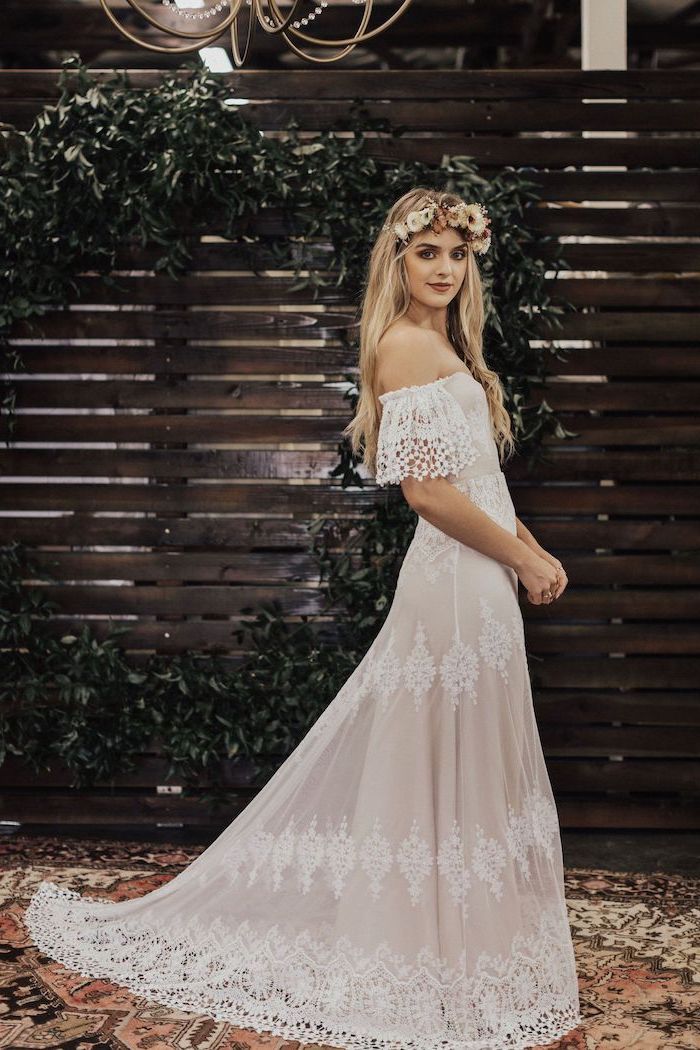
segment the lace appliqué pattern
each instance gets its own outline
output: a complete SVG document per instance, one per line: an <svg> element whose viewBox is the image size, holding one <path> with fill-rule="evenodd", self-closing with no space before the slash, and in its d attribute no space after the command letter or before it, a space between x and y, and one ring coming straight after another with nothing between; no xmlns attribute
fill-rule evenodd
<svg viewBox="0 0 700 1050"><path fill-rule="evenodd" d="M412 649L404 664L404 680L407 690L412 693L416 709L420 708L424 698L431 686L436 672L435 661L426 643L426 633L422 621L417 622Z"/></svg>
<svg viewBox="0 0 700 1050"><path fill-rule="evenodd" d="M484 882L498 900L502 892L501 875L509 855L527 881L530 877L529 851L539 849L551 860L559 831L556 807L542 791L532 791L525 796L522 812L516 813L510 804L502 841L485 837L482 827L476 826L476 841L468 861L456 821L450 833L439 844L436 858L429 845L428 836L414 820L408 833L392 846L392 829L383 826L376 816L371 833L361 839L349 834L346 815L339 823L327 822L325 833L318 830L316 813L303 831L292 819L278 836L266 831L257 831L229 847L224 857L226 880L233 887L247 870L247 885L261 880L274 892L295 877L299 892L306 894L313 888L315 878L323 879L337 900L341 897L351 877L366 879L373 901L380 902L386 878L396 862L403 877L412 904L416 905L421 899L425 880L437 866L438 874L444 878L454 901L466 909L466 892L473 884L472 875Z"/></svg>
<svg viewBox="0 0 700 1050"><path fill-rule="evenodd" d="M512 629L507 625L497 621L489 602L481 595L479 599L482 627L479 637L479 648L482 658L487 666L497 671L507 683L509 675L508 664L513 654L515 646Z"/></svg>
<svg viewBox="0 0 700 1050"><path fill-rule="evenodd" d="M408 551L404 560L406 571L421 572L430 583L435 583L443 573L453 573L460 544L457 540L438 529L425 519L419 516L415 531Z"/></svg>
<svg viewBox="0 0 700 1050"><path fill-rule="evenodd" d="M506 852L504 848L495 838L486 836L481 826L477 826L477 844L473 856L473 869L478 878L487 883L496 898L501 900L503 889L503 883L501 877L501 871L506 865Z"/></svg>
<svg viewBox="0 0 700 1050"><path fill-rule="evenodd" d="M362 869L368 877L370 892L374 901L378 900L381 894L382 884L393 864L394 860L390 841L382 832L381 822L377 816L375 820L372 832L363 842L360 848L360 857Z"/></svg>
<svg viewBox="0 0 700 1050"><path fill-rule="evenodd" d="M432 1050L473 1044L519 1050L546 1043L581 1022L578 997L572 998L571 962L562 947L569 933L565 917L557 907L542 910L526 933L518 932L504 956L480 955L473 973L467 974L465 949L454 967L425 947L412 962L382 941L370 956L344 936L333 942L326 926L321 930L326 939L313 938L307 930L288 936L277 924L260 932L247 919L231 930L219 918L206 928L197 922L157 927L126 919L116 925L98 913L110 904L43 881L26 909L25 920L39 949L77 972L113 981L152 1001L244 1027L252 1026L284 1038L342 1046L354 1050ZM348 1031L348 1003L362 1023ZM495 998L487 989L499 989Z"/></svg>
<svg viewBox="0 0 700 1050"><path fill-rule="evenodd" d="M420 835L417 820L414 819L409 836L403 840L399 848L397 856L399 867L407 882L410 898L412 905L417 905L420 899L424 880L428 877L434 865L434 857L426 840Z"/></svg>
<svg viewBox="0 0 700 1050"><path fill-rule="evenodd" d="M493 429L491 425L488 405L485 396L481 403L476 407L465 412L465 417L477 447L482 454L488 454L494 447Z"/></svg>
<svg viewBox="0 0 700 1050"><path fill-rule="evenodd" d="M385 711L391 698L402 683L403 669L399 658L395 650L395 633L392 629L386 648L377 655L372 652L369 668L366 676L363 680L359 696L370 694L376 697L380 710Z"/></svg>
<svg viewBox="0 0 700 1050"><path fill-rule="evenodd" d="M474 647L460 640L459 635L455 633L451 647L442 660L440 666L440 673L443 689L454 710L458 708L462 695L470 696L474 705L477 701L476 683L479 675L479 660L478 655Z"/></svg>
<svg viewBox="0 0 700 1050"><path fill-rule="evenodd" d="M507 685L509 678L509 665L515 655L525 656L524 623L519 609L512 614L510 626L498 621L489 602L480 596L481 630L478 639L479 649L461 640L456 632L449 647L437 665L427 641L426 628L422 621L417 621L410 653L402 665L396 650L396 635L393 627L384 648L369 649L363 662L361 675L356 675L344 685L334 700L312 726L303 742L288 758L293 762L298 762L311 742L327 737L343 717L355 718L361 703L367 700L376 702L381 711L386 711L393 696L403 686L412 696L416 712L420 709L439 671L440 683L446 699L455 711L464 697L470 697L473 705L478 703L477 687L482 664L498 672Z"/></svg>
<svg viewBox="0 0 700 1050"><path fill-rule="evenodd" d="M408 477L420 478L456 475L465 467L477 461L477 451L463 411L459 403L444 387L445 377L431 383L389 392L379 397L383 407L377 442L375 481L380 486L398 482Z"/></svg>
<svg viewBox="0 0 700 1050"><path fill-rule="evenodd" d="M472 501L500 525L515 534L516 530L515 512L505 476L501 470L470 479L457 479L453 484L461 491L468 495Z"/></svg>
<svg viewBox="0 0 700 1050"><path fill-rule="evenodd" d="M412 540L404 560L404 571L421 574L429 583L436 583L442 575L454 572L459 552L464 545L419 516ZM457 479L452 482L457 489L469 496L472 501L500 525L515 534L516 530L515 512L505 476L501 470L470 479Z"/></svg>
<svg viewBox="0 0 700 1050"><path fill-rule="evenodd" d="M478 638L479 652L471 645L461 640L456 631L450 648L444 655L440 665L440 673L443 690L455 710L464 694L471 697L473 705L477 703L477 682L479 678L481 663L498 672L507 684L509 680L509 665L516 653L522 657L525 653L524 627L521 613L517 610L512 615L510 624L500 622L496 617L491 604L481 595L479 599L481 622L481 631Z"/></svg>
<svg viewBox="0 0 700 1050"><path fill-rule="evenodd" d="M396 652L395 632L392 628L384 648L374 645L370 648L352 676L346 681L336 696L310 728L304 739L287 760L296 765L300 761L311 744L328 737L344 718L354 719L363 701L370 697L376 698L380 710L386 710L391 698L404 681L404 669Z"/></svg>
<svg viewBox="0 0 700 1050"><path fill-rule="evenodd" d="M445 879L453 902L462 908L464 915L467 907L467 897L471 884L471 875L469 869L464 860L464 848L457 820L455 819L450 834L440 845L437 858L438 869L441 876Z"/></svg>

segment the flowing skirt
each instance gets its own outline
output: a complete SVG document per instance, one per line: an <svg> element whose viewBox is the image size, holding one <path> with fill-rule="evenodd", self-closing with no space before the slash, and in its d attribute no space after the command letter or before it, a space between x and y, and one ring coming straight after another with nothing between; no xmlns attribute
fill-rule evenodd
<svg viewBox="0 0 700 1050"><path fill-rule="evenodd" d="M387 618L365 656L300 744L220 837L169 883L137 900L104 903L43 881L29 903L25 920L36 944L50 956L86 976L107 978L157 1002L279 1036L355 1050L517 1050L551 1042L580 1023L577 977L566 909L558 818L535 720L514 571L447 536L419 517ZM456 483L503 526L515 531L514 510L501 472Z"/></svg>

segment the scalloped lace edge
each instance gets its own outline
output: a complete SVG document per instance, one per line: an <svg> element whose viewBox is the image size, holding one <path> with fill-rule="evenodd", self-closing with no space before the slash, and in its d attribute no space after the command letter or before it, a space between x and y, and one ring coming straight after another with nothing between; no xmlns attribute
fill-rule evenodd
<svg viewBox="0 0 700 1050"><path fill-rule="evenodd" d="M422 969L406 981L389 971L377 954L368 973L355 972L344 952L338 952L330 966L327 958L319 962L296 944L291 956L288 943L283 957L273 958L266 940L256 969L251 963L263 939L252 950L243 937L211 937L209 959L202 952L209 930L195 923L192 928L199 938L196 942L185 929L169 937L144 924L98 917L94 907L115 903L85 896L43 880L30 901L23 920L38 949L85 978L109 980L153 1002L283 1038L326 1043L343 1050L525 1050L560 1038L582 1023L578 998L570 985L565 992L547 995L541 1007L526 1008L503 1034L469 1039L446 1037L401 1037L399 1028L377 1034L382 1022L361 1022L362 1008L353 1012L353 1000L343 999L342 983L347 974L370 996L375 995L378 982L388 988L386 1007L395 1006L397 994L412 1008L423 1000L436 1030L444 1018L444 995L448 990ZM289 1002L290 996L270 982L270 971L279 967L288 973L307 974L316 988L322 987L328 1014L334 1003L355 1016L348 1029L324 1013L324 1005L317 1002ZM525 951L517 951L507 960L485 956L478 960L478 971L467 983L488 992L501 980L527 975L538 962ZM549 977L558 970L549 949L544 940L538 947ZM204 969L205 985L198 995L191 976L198 966ZM250 965L236 969L231 947ZM482 964L491 966L492 974L480 976ZM341 971L339 985L328 974ZM148 955L158 957L156 966L148 964ZM103 926L107 927L107 938L99 937ZM143 972L136 970L137 960L142 960ZM487 1017L484 1029L492 1027ZM362 1031L367 1025L375 1031Z"/></svg>

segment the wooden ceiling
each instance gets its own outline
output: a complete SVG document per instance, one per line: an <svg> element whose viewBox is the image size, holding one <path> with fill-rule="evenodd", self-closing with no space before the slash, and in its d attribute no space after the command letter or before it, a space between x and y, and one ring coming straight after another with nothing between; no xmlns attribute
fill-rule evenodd
<svg viewBox="0 0 700 1050"><path fill-rule="evenodd" d="M387 32L343 58L337 67L379 69L580 68L580 0L415 0L412 6ZM0 68L55 68L64 56L77 52L88 65L103 68L173 68L189 56L162 55L130 44L110 23L97 0L2 0L3 33L0 42ZM700 68L700 0L629 0L629 68ZM245 68L280 69L306 68L308 63L291 53L283 41L258 30ZM317 22L319 35L342 36L353 34L359 20L359 9L348 0L332 0ZM157 43L175 43L142 20L124 0L110 0L111 8L122 23L138 35ZM142 0L162 20L183 26L183 22L160 4ZM380 24L381 11L396 11L396 0L379 0L370 27ZM225 33L217 43L231 47Z"/></svg>

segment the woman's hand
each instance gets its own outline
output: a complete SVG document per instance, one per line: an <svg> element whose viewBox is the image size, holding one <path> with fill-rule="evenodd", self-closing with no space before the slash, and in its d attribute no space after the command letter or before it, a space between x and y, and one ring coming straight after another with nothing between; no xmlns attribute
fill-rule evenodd
<svg viewBox="0 0 700 1050"><path fill-rule="evenodd" d="M560 597L563 593L568 583L568 578L566 573L560 560L550 554L541 547L539 551L540 556L549 562L558 572L558 576L556 588L553 592L553 600Z"/></svg>
<svg viewBox="0 0 700 1050"><path fill-rule="evenodd" d="M520 519L516 517L517 535L525 544L532 551L541 558L550 563L557 571L558 576L556 585L551 591L552 601L561 596L567 585L568 578L561 562L542 547ZM528 599L536 605L540 602L533 602L533 595L529 593Z"/></svg>
<svg viewBox="0 0 700 1050"><path fill-rule="evenodd" d="M559 569L550 558L543 557L531 551L521 567L517 571L518 576L527 592L528 600L535 605L548 604L556 598L563 588L561 584L563 569Z"/></svg>

